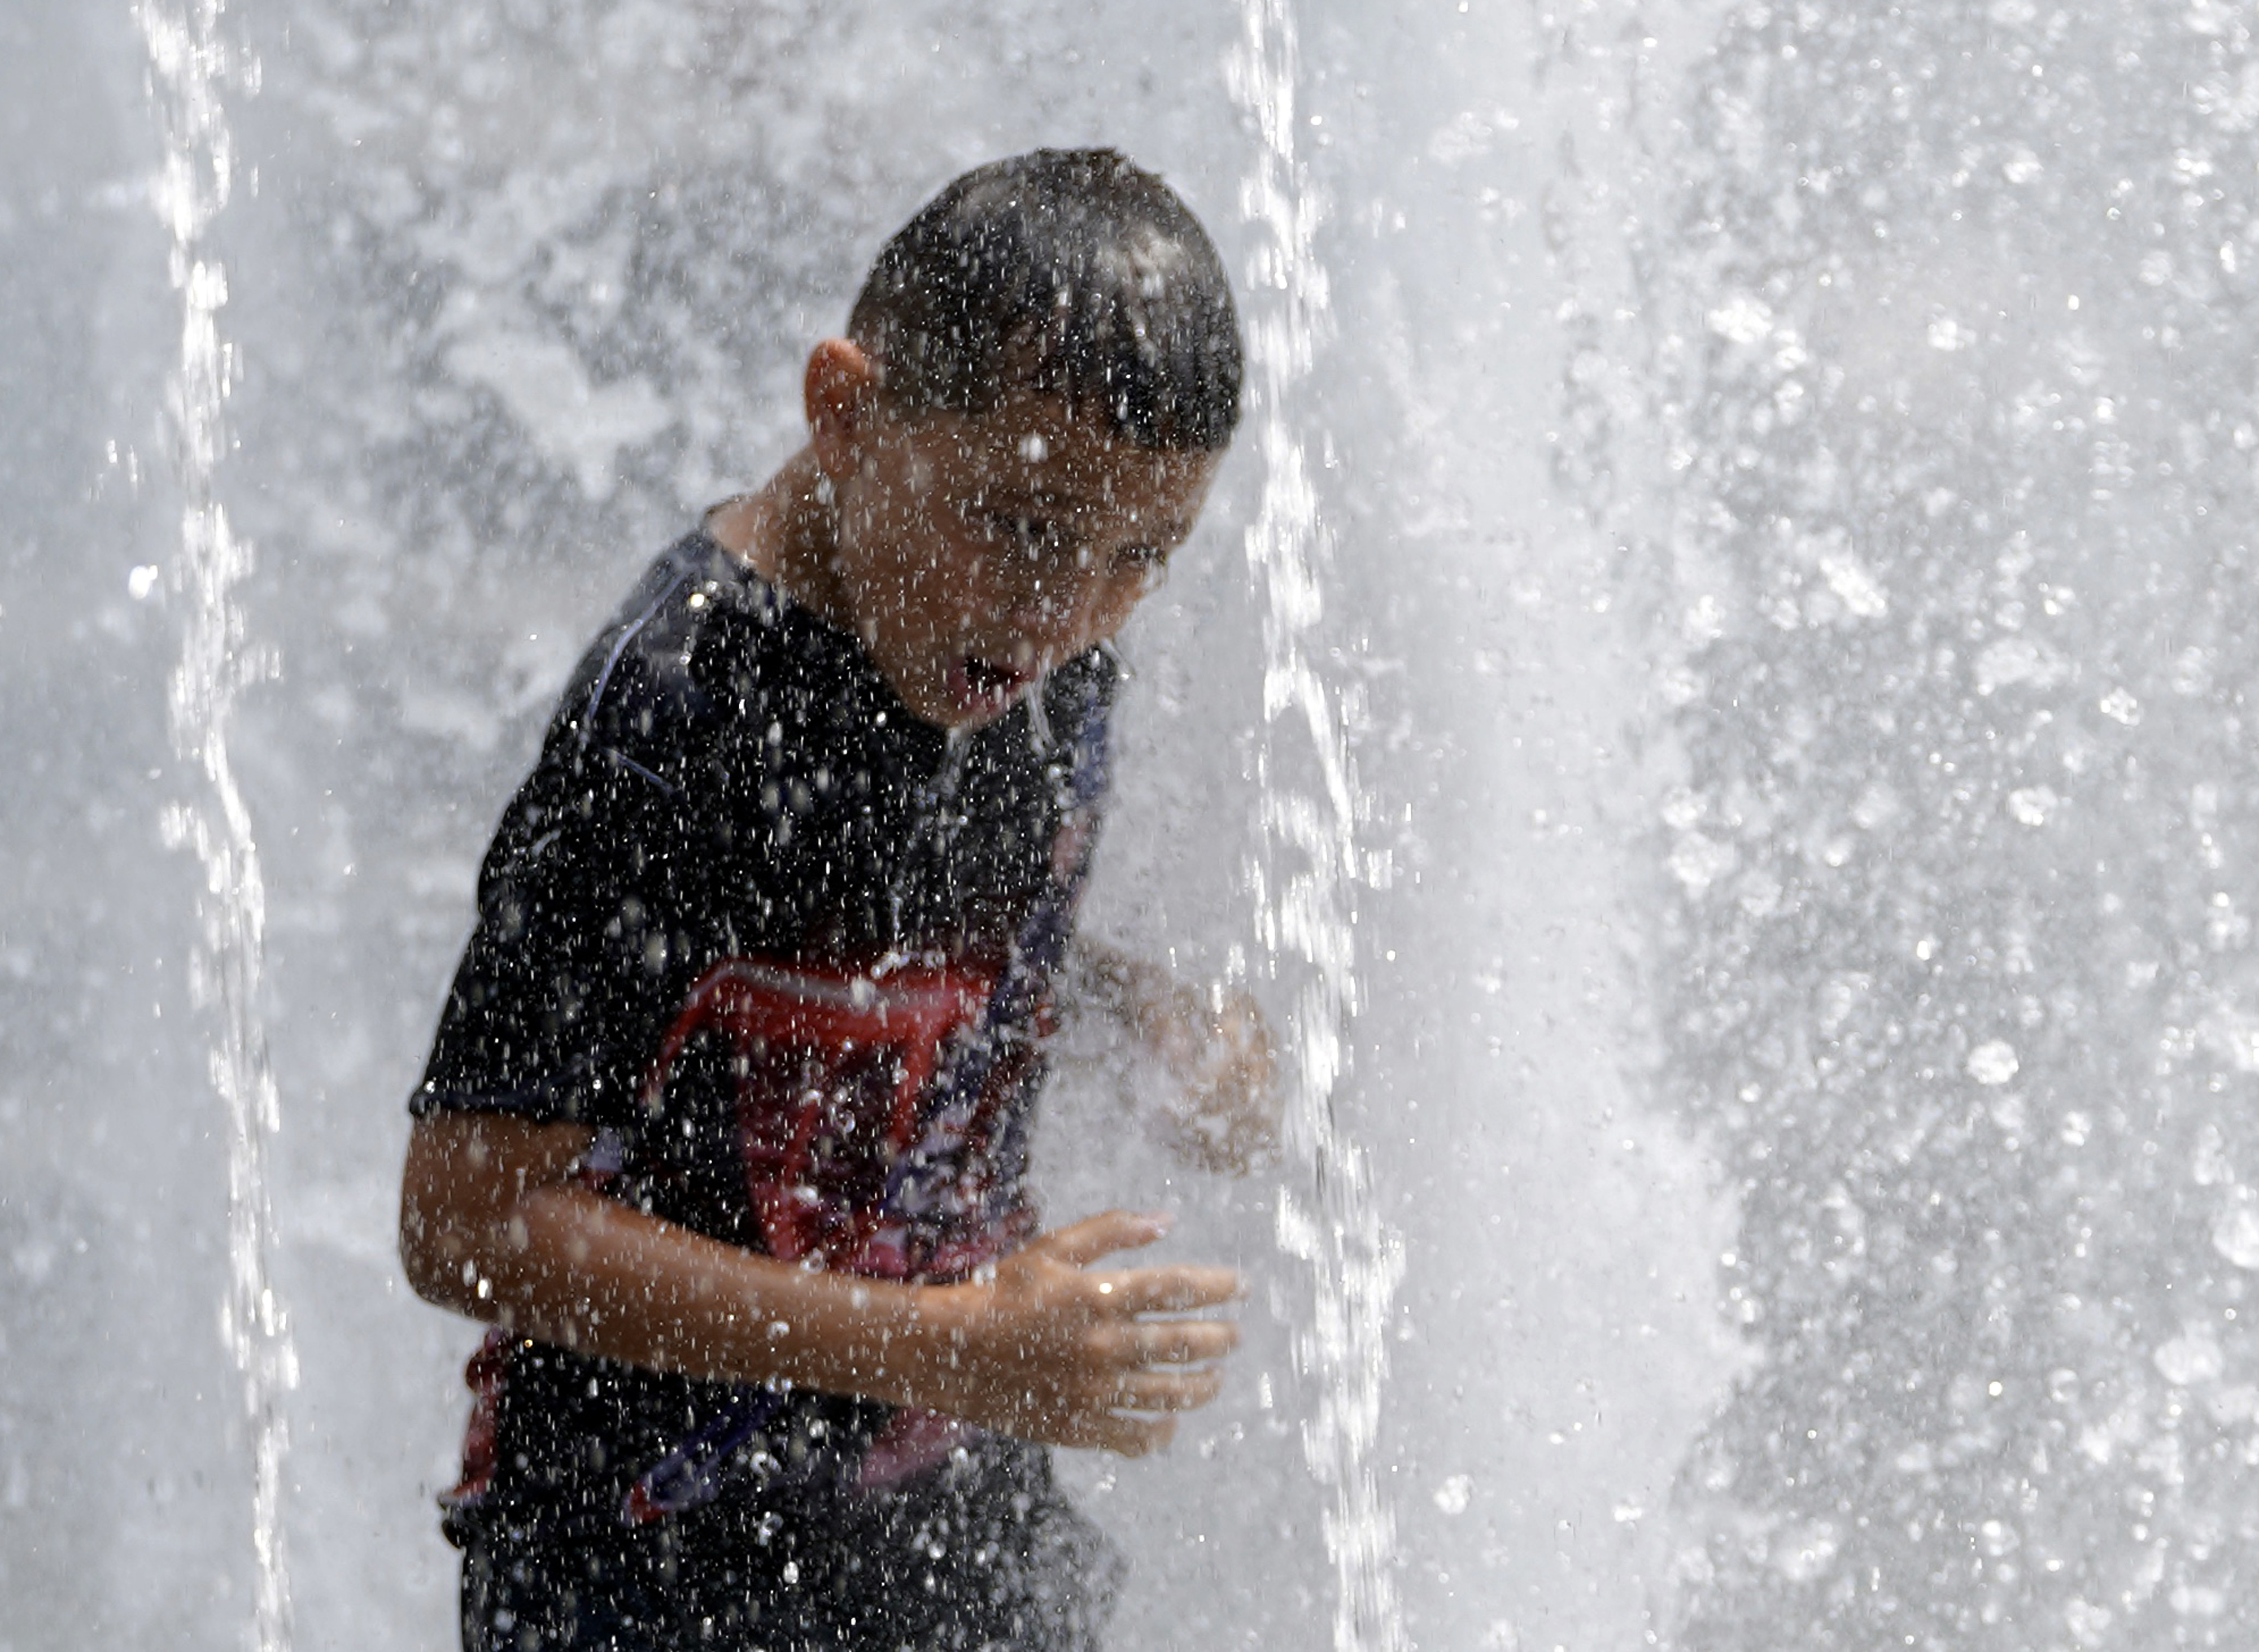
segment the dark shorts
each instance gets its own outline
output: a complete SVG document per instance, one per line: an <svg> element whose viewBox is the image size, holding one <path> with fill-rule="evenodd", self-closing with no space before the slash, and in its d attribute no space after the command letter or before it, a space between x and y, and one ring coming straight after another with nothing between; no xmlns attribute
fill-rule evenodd
<svg viewBox="0 0 2259 1652"><path fill-rule="evenodd" d="M461 1602L464 1652L1094 1652L1123 1570L1116 1550L1055 1488L1047 1450L1001 1442L966 1463L941 1469L900 1492L752 1521L700 1512L614 1536L564 1540L526 1536L497 1520L466 1535Z"/></svg>

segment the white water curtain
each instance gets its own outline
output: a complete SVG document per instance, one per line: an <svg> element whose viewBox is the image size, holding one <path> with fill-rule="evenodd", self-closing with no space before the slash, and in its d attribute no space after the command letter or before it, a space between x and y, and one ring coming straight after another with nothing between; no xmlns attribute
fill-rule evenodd
<svg viewBox="0 0 2259 1652"><path fill-rule="evenodd" d="M404 1103L468 919L476 858L574 656L643 564L708 503L762 478L795 439L797 370L885 235L956 170L1035 144L1115 143L1177 184L1226 249L1257 350L1248 424L1205 524L1130 635L1122 790L1089 921L1188 969L1249 979L1297 1055L1295 1151L1271 1178L1215 1185L1116 1129L1109 1074L1064 1073L1039 1153L1051 1214L1159 1202L1183 1213L1172 1255L1229 1257L1256 1281L1231 1387L1158 1462L1070 1461L1065 1475L1132 1556L1117 1645L1450 1649L2248 1646L2259 1374L2245 1280L2259 1262L2259 1005L2250 738L2259 74L2245 4L1407 3L737 4L716 0L15 0L0 20L0 1647L448 1645L453 1570L431 1501L452 1477L472 1330L410 1298L391 1249Z"/></svg>

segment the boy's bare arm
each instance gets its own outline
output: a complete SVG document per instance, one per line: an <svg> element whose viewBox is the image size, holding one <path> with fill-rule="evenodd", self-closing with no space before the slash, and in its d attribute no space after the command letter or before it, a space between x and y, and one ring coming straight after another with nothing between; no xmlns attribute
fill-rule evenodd
<svg viewBox="0 0 2259 1652"><path fill-rule="evenodd" d="M1097 1273L1087 1265L1109 1253L1159 1239L1164 1221L1114 1211L1044 1235L996 1265L991 1277L951 1285L908 1285L803 1269L663 1222L577 1183L573 1171L593 1138L586 1128L455 1114L417 1121L403 1183L400 1249L411 1285L426 1300L533 1337L645 1367L734 1382L787 1378L806 1386L938 1410L1022 1438L1142 1456L1173 1435L1173 1413L1203 1405L1219 1391L1221 1373L1203 1366L1236 1346L1236 1325L1215 1318L1151 1319L1215 1307L1237 1295L1237 1277L1227 1269L1180 1265Z"/></svg>

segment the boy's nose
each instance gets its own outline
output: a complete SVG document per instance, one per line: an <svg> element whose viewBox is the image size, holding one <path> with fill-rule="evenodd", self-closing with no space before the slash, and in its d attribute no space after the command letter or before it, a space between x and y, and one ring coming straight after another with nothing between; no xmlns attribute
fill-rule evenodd
<svg viewBox="0 0 2259 1652"><path fill-rule="evenodd" d="M1014 630L1033 648L1055 661L1077 650L1085 640L1081 634L1093 621L1103 595L1103 581L1092 571L1052 569L1026 582L1011 609Z"/></svg>

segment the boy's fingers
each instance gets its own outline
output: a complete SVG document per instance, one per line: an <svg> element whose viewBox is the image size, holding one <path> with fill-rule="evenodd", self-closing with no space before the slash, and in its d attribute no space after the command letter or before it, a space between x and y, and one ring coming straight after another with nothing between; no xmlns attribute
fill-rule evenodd
<svg viewBox="0 0 2259 1652"><path fill-rule="evenodd" d="M1106 1212L1044 1235L1030 1248L1042 1248L1056 1258L1075 1267L1083 1267L1106 1255L1156 1243L1169 1231L1172 1221L1165 1214L1138 1214L1117 1210Z"/></svg>
<svg viewBox="0 0 2259 1652"><path fill-rule="evenodd" d="M1174 1417L1143 1418L1117 1416L1108 1418L1100 1428L1097 1443L1121 1455L1135 1458L1145 1456L1169 1444L1177 1428Z"/></svg>
<svg viewBox="0 0 2259 1652"><path fill-rule="evenodd" d="M1175 1425L1173 1416L1146 1417L1103 1413L1080 1417L1045 1432L1050 1443L1085 1449L1106 1449L1130 1457L1142 1456L1165 1445L1173 1435Z"/></svg>
<svg viewBox="0 0 2259 1652"><path fill-rule="evenodd" d="M1242 1289L1238 1274L1229 1268L1189 1265L1137 1270L1096 1276L1096 1287L1119 1312L1133 1314L1157 1312L1178 1312L1220 1306L1236 1300Z"/></svg>
<svg viewBox="0 0 2259 1652"><path fill-rule="evenodd" d="M1143 1365L1196 1364L1222 1358L1237 1347L1241 1337L1238 1325L1228 1321L1194 1320L1178 1321L1148 1322L1121 1328L1122 1345L1136 1364Z"/></svg>
<svg viewBox="0 0 2259 1652"><path fill-rule="evenodd" d="M1196 1372L1166 1373L1150 1371L1135 1373L1122 1379L1120 1405L1127 1410L1163 1413L1187 1411L1209 1404L1221 1392L1223 1381L1221 1371L1207 1371Z"/></svg>

